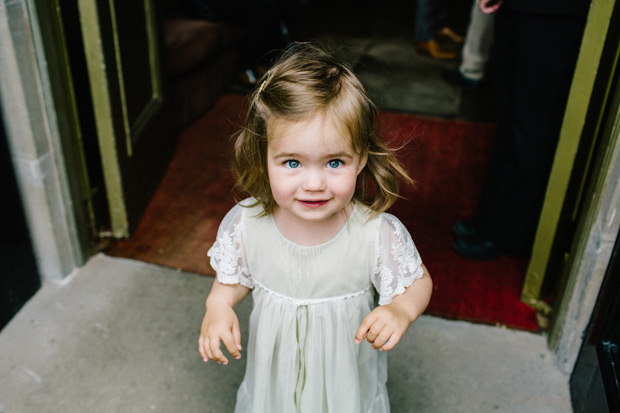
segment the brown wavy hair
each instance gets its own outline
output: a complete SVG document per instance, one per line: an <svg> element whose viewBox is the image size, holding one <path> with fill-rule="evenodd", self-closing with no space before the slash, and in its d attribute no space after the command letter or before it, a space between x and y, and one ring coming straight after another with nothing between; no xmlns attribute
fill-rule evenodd
<svg viewBox="0 0 620 413"><path fill-rule="evenodd" d="M366 204L377 214L386 210L398 199L399 177L409 184L413 181L394 155L395 149L389 147L378 133L376 126L377 109L367 95L360 81L348 67L338 62L326 46L315 43L294 43L285 51L271 68L257 83L258 87L250 95L249 107L243 128L236 136L234 146L233 169L237 189L254 197L257 201L255 205L262 204L265 215L270 214L276 205L271 192L267 170L268 123L273 119L296 121L308 119L316 115L328 116L343 127L350 137L352 147L361 159L367 157L367 162L359 176L354 198Z"/></svg>

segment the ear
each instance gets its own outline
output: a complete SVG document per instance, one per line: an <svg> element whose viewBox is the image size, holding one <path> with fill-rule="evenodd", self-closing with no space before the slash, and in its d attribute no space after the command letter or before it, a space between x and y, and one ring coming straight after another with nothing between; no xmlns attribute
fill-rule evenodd
<svg viewBox="0 0 620 413"><path fill-rule="evenodd" d="M366 165L368 158L368 154L366 153L360 159L360 161L359 166L357 171L357 175L359 175Z"/></svg>

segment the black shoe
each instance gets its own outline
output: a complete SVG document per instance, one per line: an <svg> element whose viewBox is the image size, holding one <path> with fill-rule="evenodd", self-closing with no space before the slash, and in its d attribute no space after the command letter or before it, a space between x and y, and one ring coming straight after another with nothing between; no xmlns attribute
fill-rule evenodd
<svg viewBox="0 0 620 413"><path fill-rule="evenodd" d="M459 238L469 238L475 235L476 229L474 224L474 220L467 220L458 222L452 227L452 231L455 236Z"/></svg>
<svg viewBox="0 0 620 413"><path fill-rule="evenodd" d="M472 92L477 92L481 87L482 80L476 80L465 77L459 70L454 71L445 71L442 73L443 77L446 81L454 86L459 87L465 90Z"/></svg>
<svg viewBox="0 0 620 413"><path fill-rule="evenodd" d="M472 237L470 238L457 238L452 245L455 251L466 258L482 261L489 261L497 259L502 255L502 249L492 241L478 239L477 237Z"/></svg>

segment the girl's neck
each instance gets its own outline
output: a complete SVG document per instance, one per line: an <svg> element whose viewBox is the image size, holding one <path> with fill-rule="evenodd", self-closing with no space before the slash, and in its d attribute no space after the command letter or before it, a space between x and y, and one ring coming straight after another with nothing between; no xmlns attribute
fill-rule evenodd
<svg viewBox="0 0 620 413"><path fill-rule="evenodd" d="M354 200L347 206L323 221L311 221L301 220L282 209L276 206L273 213L274 222L282 235L290 241L303 246L313 246L322 244L334 238L342 229L346 224L354 208Z"/></svg>

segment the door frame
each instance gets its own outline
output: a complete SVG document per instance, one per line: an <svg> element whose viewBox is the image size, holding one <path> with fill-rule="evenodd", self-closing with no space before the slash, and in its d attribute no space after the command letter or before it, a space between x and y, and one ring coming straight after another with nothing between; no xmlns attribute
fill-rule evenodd
<svg viewBox="0 0 620 413"><path fill-rule="evenodd" d="M609 89L617 52L617 45L612 45L611 50L607 41L616 0L598 0L591 3L571 87L552 169L550 175L547 190L521 295L521 301L549 316L552 307L544 300L554 285L549 285L549 278L561 272L561 267L566 265L566 255L570 247L570 242L576 235L574 231L578 213L585 199L584 190L588 168L590 167L597 137L603 125L602 110L609 98Z"/></svg>
<svg viewBox="0 0 620 413"><path fill-rule="evenodd" d="M142 0L130 5L113 0L78 0L78 7L97 134L107 197L110 225L108 236L119 238L128 237L137 224L169 161L173 148L173 140L168 137L171 133L164 108L164 89L160 63L160 49L162 40L157 30L159 16L156 10L155 0ZM122 19L116 15L126 7L138 8L143 13L144 21L135 23L135 27L143 28L140 23L144 24L148 67L141 76L149 80L150 89L143 93L149 97L141 103L138 113L133 113L129 100L132 80L125 77L127 69L132 67L131 62L123 59L142 54L135 52L123 56L123 46L127 40L120 31Z"/></svg>
<svg viewBox="0 0 620 413"><path fill-rule="evenodd" d="M620 87L619 82L620 29L618 25L620 14L615 0L592 1L570 92L554 163L549 180L548 188L522 293L522 301L551 317L551 325L548 338L548 347L555 352L556 361L561 370L568 374L573 370L583 339L583 335L593 310L620 226L620 214L615 214L620 201ZM553 310L541 294L546 281L548 291L553 291Z"/></svg>
<svg viewBox="0 0 620 413"><path fill-rule="evenodd" d="M558 300L548 341L550 349L554 350L560 367L567 373L571 372L583 341L583 337L598 297L605 273L610 264L613 249L620 230L620 69L616 68L614 76L614 83L601 127L599 147L592 159L593 171L585 185L583 207L577 223L576 232L561 275ZM620 54L620 45L616 46Z"/></svg>
<svg viewBox="0 0 620 413"><path fill-rule="evenodd" d="M40 274L42 278L49 281L62 282L77 267L81 265L89 258L94 237L89 226L88 183L85 173L85 164L82 155L71 79L62 30L55 1L36 0L0 1L0 107L3 111L7 138Z"/></svg>

